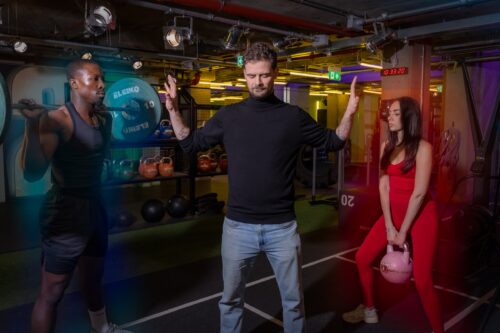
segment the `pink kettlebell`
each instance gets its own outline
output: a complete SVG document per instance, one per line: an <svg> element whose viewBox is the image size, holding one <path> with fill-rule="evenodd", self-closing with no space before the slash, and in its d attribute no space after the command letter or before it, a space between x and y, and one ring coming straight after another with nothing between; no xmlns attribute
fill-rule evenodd
<svg viewBox="0 0 500 333"><path fill-rule="evenodd" d="M382 259L380 263L380 270L383 276L387 281L398 284L407 282L410 278L412 274L412 261L410 255L408 243L404 243L404 251L394 251L393 246L389 244L387 246L387 253Z"/></svg>

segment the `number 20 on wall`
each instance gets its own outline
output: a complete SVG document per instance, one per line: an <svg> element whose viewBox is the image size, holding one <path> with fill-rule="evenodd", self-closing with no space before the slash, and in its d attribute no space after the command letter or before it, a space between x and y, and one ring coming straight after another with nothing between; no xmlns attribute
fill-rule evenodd
<svg viewBox="0 0 500 333"><path fill-rule="evenodd" d="M355 196L351 195L342 194L341 197L341 205L344 206L353 207L354 205L354 200Z"/></svg>

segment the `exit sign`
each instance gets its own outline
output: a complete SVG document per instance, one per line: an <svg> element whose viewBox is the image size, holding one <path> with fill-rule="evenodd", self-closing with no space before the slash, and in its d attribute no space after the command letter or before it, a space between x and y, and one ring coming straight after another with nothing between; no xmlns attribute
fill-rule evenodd
<svg viewBox="0 0 500 333"><path fill-rule="evenodd" d="M330 80L337 81L341 81L341 69L338 67L330 66L328 69L328 79Z"/></svg>
<svg viewBox="0 0 500 333"><path fill-rule="evenodd" d="M237 63L238 67L243 67L244 63L244 57L242 55L238 55L237 58Z"/></svg>
<svg viewBox="0 0 500 333"><path fill-rule="evenodd" d="M404 75L408 74L408 67L398 67L396 68L392 68L382 69L381 72L381 76L391 76Z"/></svg>

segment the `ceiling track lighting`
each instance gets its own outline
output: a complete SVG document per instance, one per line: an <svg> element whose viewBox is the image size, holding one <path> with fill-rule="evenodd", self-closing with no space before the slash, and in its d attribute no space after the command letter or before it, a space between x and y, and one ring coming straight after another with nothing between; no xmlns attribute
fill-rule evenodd
<svg viewBox="0 0 500 333"><path fill-rule="evenodd" d="M82 53L80 57L83 60L91 60L93 57L92 53L88 51L83 53Z"/></svg>
<svg viewBox="0 0 500 333"><path fill-rule="evenodd" d="M102 4L95 6L93 10L85 17L85 30L87 34L95 36L99 36L105 32L110 28L114 28L115 24L115 15L114 15L110 5L107 3L102 2Z"/></svg>
<svg viewBox="0 0 500 333"><path fill-rule="evenodd" d="M185 42L192 42L193 32L192 26L193 26L193 17L186 17L181 17L174 17L174 22L173 26L163 26L163 38L165 49L183 50ZM179 26L177 20L178 19L188 19L188 26Z"/></svg>
<svg viewBox="0 0 500 333"><path fill-rule="evenodd" d="M13 44L12 46L14 51L18 53L24 53L28 50L28 46L27 43L21 40L16 40Z"/></svg>
<svg viewBox="0 0 500 333"><path fill-rule="evenodd" d="M132 67L135 71L140 70L143 66L143 62L140 60L135 60L134 62L133 60Z"/></svg>
<svg viewBox="0 0 500 333"><path fill-rule="evenodd" d="M242 37L248 30L240 26L235 25L230 28L226 37L224 41L223 40L223 45L226 50L238 50L240 47L240 41Z"/></svg>
<svg viewBox="0 0 500 333"><path fill-rule="evenodd" d="M298 38L294 37L286 36L286 37L278 39L273 40L272 43L275 48L279 50L281 50L291 47L297 46L297 44L300 44L300 40Z"/></svg>
<svg viewBox="0 0 500 333"><path fill-rule="evenodd" d="M384 46L397 39L397 33L394 31L386 31L384 25L381 23L373 23L375 33L366 40L365 47L370 53L375 54L378 50L383 48Z"/></svg>

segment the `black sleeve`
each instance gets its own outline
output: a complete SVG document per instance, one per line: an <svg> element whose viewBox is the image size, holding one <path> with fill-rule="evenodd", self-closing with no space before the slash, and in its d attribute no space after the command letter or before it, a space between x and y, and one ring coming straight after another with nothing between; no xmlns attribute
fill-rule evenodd
<svg viewBox="0 0 500 333"><path fill-rule="evenodd" d="M203 127L196 129L191 129L190 135L184 139L179 141L181 147L184 151L189 153L206 150L220 143L222 143L223 139L223 116L224 110L222 109L211 118L207 121Z"/></svg>
<svg viewBox="0 0 500 333"><path fill-rule="evenodd" d="M345 141L339 138L334 130L322 127L311 117L308 113L301 109L297 110L299 111L300 131L302 139L302 143L309 144L315 147L319 147L323 148L327 150L340 150L345 146Z"/></svg>

